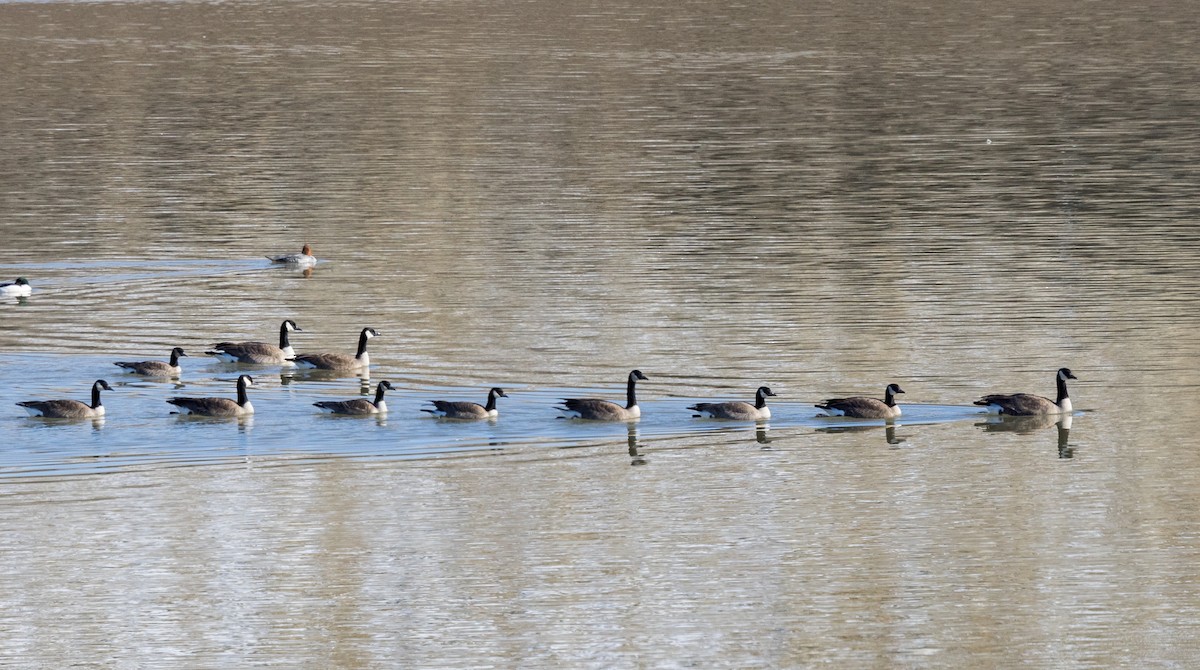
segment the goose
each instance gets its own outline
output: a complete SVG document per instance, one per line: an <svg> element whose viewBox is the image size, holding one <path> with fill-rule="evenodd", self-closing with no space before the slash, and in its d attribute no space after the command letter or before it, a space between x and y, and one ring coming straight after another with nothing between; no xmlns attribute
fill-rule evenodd
<svg viewBox="0 0 1200 670"><path fill-rule="evenodd" d="M986 407L989 413L1023 416L1046 414L1068 414L1072 412L1072 404L1068 394L1066 379L1077 379L1069 368L1059 368L1056 374L1057 398L1054 402L1047 398L1026 393L1008 394L991 394L974 401L974 405Z"/></svg>
<svg viewBox="0 0 1200 670"><path fill-rule="evenodd" d="M754 404L738 401L711 403L697 403L686 408L696 412L693 417L739 420L763 420L771 418L771 413L766 404L766 397L776 395L768 386L762 386L757 389Z"/></svg>
<svg viewBox="0 0 1200 670"><path fill-rule="evenodd" d="M308 267L316 264L316 259L312 254L310 244L304 244L300 253L296 253L276 256L266 256L273 263L280 264L284 264L301 267Z"/></svg>
<svg viewBox="0 0 1200 670"><path fill-rule="evenodd" d="M48 418L93 418L105 416L105 409L101 403L100 396L100 390L113 390L104 379L98 379L92 386L90 405L75 400L65 399L42 401L23 401L16 404L25 408L28 413L32 416Z"/></svg>
<svg viewBox="0 0 1200 670"><path fill-rule="evenodd" d="M208 355L214 356L224 362L254 364L279 364L290 365L295 353L290 344L288 332L293 331L304 332L293 320L288 319L283 321L280 327L279 346L275 346L264 342L222 342L215 344L213 350L204 352Z"/></svg>
<svg viewBox="0 0 1200 670"><path fill-rule="evenodd" d="M171 351L169 364L155 360L135 362L116 362L113 364L133 373L146 376L171 377L178 377L182 371L178 358L188 356L181 347L174 347Z"/></svg>
<svg viewBox="0 0 1200 670"><path fill-rule="evenodd" d="M356 356L339 353L320 353L296 355L292 360L300 368L344 371L348 371L369 368L369 356L366 350L368 340L373 337L378 336L378 332L371 328L364 328L360 334Z"/></svg>
<svg viewBox="0 0 1200 670"><path fill-rule="evenodd" d="M564 414L558 418L573 418L606 421L627 421L638 419L641 413L636 401L635 386L637 380L649 380L641 371L635 369L629 373L627 385L627 403L625 407L611 401L599 399L563 399L561 407L556 407Z"/></svg>
<svg viewBox="0 0 1200 670"><path fill-rule="evenodd" d="M380 414L388 412L384 397L385 391L393 388L389 381L384 380L377 384L374 402L361 398L344 401L321 401L312 404L323 411L340 415L365 415Z"/></svg>
<svg viewBox="0 0 1200 670"><path fill-rule="evenodd" d="M441 418L474 420L479 419L494 418L498 416L498 411L496 407L496 398L501 397L508 397L502 388L497 387L490 389L487 398L486 405L464 401L451 401L437 400L429 401L430 404L434 405L434 409L422 409L421 412L426 412Z"/></svg>
<svg viewBox="0 0 1200 670"><path fill-rule="evenodd" d="M253 378L248 375L239 375L237 382L237 402L227 398L217 397L192 398L188 397L172 397L165 401L176 406L181 410L177 414L219 417L233 417L254 414L254 409L248 398L246 388L253 385Z"/></svg>
<svg viewBox="0 0 1200 670"><path fill-rule="evenodd" d="M25 297L31 295L32 289L25 277L19 277L13 282L0 284L0 297Z"/></svg>
<svg viewBox="0 0 1200 670"><path fill-rule="evenodd" d="M896 384L892 383L886 387L884 400L866 397L833 398L815 406L824 411L817 416L840 416L871 419L894 419L902 415L900 406L896 404L895 395L905 392Z"/></svg>

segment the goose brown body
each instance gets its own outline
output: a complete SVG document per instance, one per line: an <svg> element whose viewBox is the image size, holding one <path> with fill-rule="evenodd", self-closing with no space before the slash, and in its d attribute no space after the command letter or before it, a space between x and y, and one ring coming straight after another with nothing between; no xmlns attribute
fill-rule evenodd
<svg viewBox="0 0 1200 670"><path fill-rule="evenodd" d="M237 401L221 397L173 397L165 401L179 408L179 413L215 417L235 417L253 414L254 409L248 398L247 387L253 385L253 379L248 375L240 375L237 381Z"/></svg>
<svg viewBox="0 0 1200 670"><path fill-rule="evenodd" d="M867 397L832 398L816 405L826 416L842 416L854 418L879 419L892 419L898 417L903 413L895 400L895 395L905 392L896 384L890 384L886 387L884 400Z"/></svg>
<svg viewBox="0 0 1200 670"><path fill-rule="evenodd" d="M60 418L71 419L101 417L106 413L100 399L100 390L113 390L104 379L94 381L91 391L91 405L72 399L61 399L42 401L23 401L16 404L25 408L30 415L46 418Z"/></svg>
<svg viewBox="0 0 1200 670"><path fill-rule="evenodd" d="M134 362L116 362L113 364L133 373L145 376L166 377L178 377L182 371L178 358L188 356L181 347L176 347L172 349L169 362L155 360Z"/></svg>
<svg viewBox="0 0 1200 670"><path fill-rule="evenodd" d="M353 416L359 416L386 413L387 407L384 399L385 391L393 388L389 381L384 380L378 383L376 389L375 400L371 401L364 398L359 398L343 401L320 401L312 404L320 409L333 414Z"/></svg>
<svg viewBox="0 0 1200 670"><path fill-rule="evenodd" d="M697 413L692 416L699 418L712 418L734 420L764 420L770 418L771 413L766 404L766 397L777 395L769 387L763 386L757 389L754 403L739 401L708 403L697 403L686 408Z"/></svg>
<svg viewBox="0 0 1200 670"><path fill-rule="evenodd" d="M1069 413L1073 410L1067 389L1066 380L1076 378L1069 368L1061 368L1056 372L1057 400L1026 393L986 395L974 402L975 405L986 407L989 412L1005 415L1020 416Z"/></svg>
<svg viewBox="0 0 1200 670"><path fill-rule="evenodd" d="M450 401L438 400L428 401L435 407L432 409L424 408L420 411L426 412L438 417L451 419L474 420L498 417L497 397L508 397L502 388L497 387L490 389L485 405L466 401Z"/></svg>
<svg viewBox="0 0 1200 670"><path fill-rule="evenodd" d="M283 321L280 327L279 342L278 346L263 342L252 341L240 342L221 342L214 345L213 349L204 353L218 358L225 362L262 365L279 364L290 364L290 359L296 355L290 343L289 332L294 331L303 331L293 320L288 319Z"/></svg>
<svg viewBox="0 0 1200 670"><path fill-rule="evenodd" d="M627 402L624 407L611 401L600 399L564 399L558 409L564 414L559 418L572 418L601 421L629 421L640 418L641 412L636 400L636 381L649 379L638 370L632 370L628 377L627 386Z"/></svg>
<svg viewBox="0 0 1200 670"><path fill-rule="evenodd" d="M360 333L357 352L354 356L341 353L314 353L297 355L292 359L297 366L303 368L337 371L351 371L369 368L370 363L367 351L367 342L380 334L372 328L364 328Z"/></svg>

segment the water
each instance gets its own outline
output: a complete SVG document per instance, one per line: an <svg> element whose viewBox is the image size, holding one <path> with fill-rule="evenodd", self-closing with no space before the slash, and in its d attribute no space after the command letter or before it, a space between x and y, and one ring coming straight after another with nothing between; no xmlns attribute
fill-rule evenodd
<svg viewBox="0 0 1200 670"><path fill-rule="evenodd" d="M1198 304L1196 16L1183 8L1041 3L998 9L984 3L767 5L513 2L485 3L0 3L0 240L0 280L28 276L34 296L0 303L0 394L11 400L86 396L93 379L109 380L104 422L42 422L0 409L0 655L22 666L598 667L1188 667L1200 658L1196 552ZM239 421L185 419L169 414L171 395L232 395L238 369L202 355L216 340L275 340L282 318L297 320L296 351L353 351L359 329L373 326L371 383L393 381L386 419L319 416L311 403L363 394L365 381L253 369L255 416ZM1053 393L1054 369L1074 369L1072 422L988 422L969 403L986 392ZM633 426L558 421L551 407L563 396L623 397L625 375L636 366L651 378L638 386L644 418ZM881 393L894 380L907 390L898 424L817 419L811 404L829 396ZM779 393L766 426L694 420L684 408L699 399L748 399L764 383ZM483 401L489 386L505 387L497 422L439 423L418 411L431 398ZM177 384L123 375L111 362L165 357L174 345L190 352ZM261 256L296 251L307 241L322 261L309 275L270 265Z"/></svg>

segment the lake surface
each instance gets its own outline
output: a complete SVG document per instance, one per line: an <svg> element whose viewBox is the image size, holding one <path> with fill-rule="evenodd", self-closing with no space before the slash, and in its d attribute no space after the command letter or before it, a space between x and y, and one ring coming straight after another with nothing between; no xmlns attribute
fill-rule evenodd
<svg viewBox="0 0 1200 670"><path fill-rule="evenodd" d="M18 667L659 668L907 667L1188 668L1200 661L1200 410L1200 168L1199 15L1188 4L1058 3L598 3L513 2L0 3L0 282L27 276L34 295L0 304L0 517L0 656ZM239 368L203 355L217 340L274 340L282 319L296 319L295 350L353 352L359 329L373 326L370 379L292 374L276 366ZM1055 369L1075 370L1070 421L989 421L970 402L992 391L1053 395ZM638 386L643 419L632 425L559 421L552 406L565 396L621 399L632 368L650 377ZM894 423L817 418L812 404L836 395L880 395L889 381L905 387L903 418ZM231 396L239 373L254 374L254 416L240 421L171 416L171 395ZM55 422L26 418L17 400L86 397L94 379L109 380L104 421ZM773 419L761 425L693 419L686 407L699 399L751 399L758 385L774 388ZM482 401L492 385L507 389L496 422L442 422L418 411L431 398ZM386 419L320 416L312 402L366 395L384 378L394 384ZM163 359L174 345L190 353L178 382L123 375L113 361ZM308 274L263 259L307 242L322 261Z"/></svg>

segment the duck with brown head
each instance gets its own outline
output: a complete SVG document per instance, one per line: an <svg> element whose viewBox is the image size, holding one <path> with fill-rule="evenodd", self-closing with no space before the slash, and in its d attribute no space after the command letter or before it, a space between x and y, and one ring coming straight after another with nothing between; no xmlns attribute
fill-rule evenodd
<svg viewBox="0 0 1200 670"><path fill-rule="evenodd" d="M309 244L304 244L300 253L287 254L276 256L266 256L272 263L279 264L283 264L295 267L310 267L316 264L316 260Z"/></svg>

